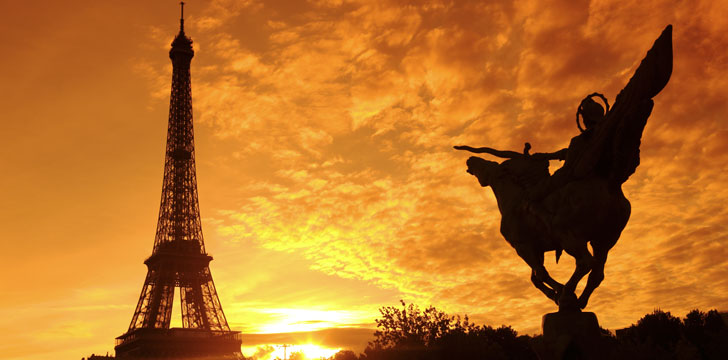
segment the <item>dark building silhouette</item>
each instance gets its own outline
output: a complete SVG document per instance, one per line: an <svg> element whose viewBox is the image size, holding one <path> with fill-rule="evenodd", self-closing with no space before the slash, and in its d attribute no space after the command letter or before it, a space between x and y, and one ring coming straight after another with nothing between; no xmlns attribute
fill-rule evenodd
<svg viewBox="0 0 728 360"><path fill-rule="evenodd" d="M189 358L193 357L220 358L241 358L241 332L231 331L222 309L209 268L212 257L206 253L202 234L197 191L194 148L190 78L190 65L194 53L191 39L184 34L184 21L182 16L180 22L180 30L172 43L169 55L173 65L173 69L163 187L157 229L152 255L145 260L148 271L139 300L127 332L116 338L116 358ZM180 296L182 323L182 328L170 328L174 292L178 287Z"/></svg>
<svg viewBox="0 0 728 360"><path fill-rule="evenodd" d="M87 358L83 358L80 360L101 360L116 359L112 356L109 356L108 353L105 355L97 355L93 354L91 355Z"/></svg>

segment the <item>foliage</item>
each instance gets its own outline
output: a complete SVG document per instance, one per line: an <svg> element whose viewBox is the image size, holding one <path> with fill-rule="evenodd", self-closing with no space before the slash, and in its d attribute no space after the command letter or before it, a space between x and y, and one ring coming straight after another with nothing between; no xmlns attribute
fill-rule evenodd
<svg viewBox="0 0 728 360"><path fill-rule="evenodd" d="M431 306L422 311L414 304L406 305L404 301L400 300L403 308L385 307L380 308L381 318L376 320L378 330L374 333L375 339L370 345L383 348L428 346L448 332L454 324L453 318ZM467 326L467 317L464 322Z"/></svg>
<svg viewBox="0 0 728 360"><path fill-rule="evenodd" d="M415 305L400 301L402 308L386 307L380 308L381 318L376 320L378 329L375 333L375 337L360 358L368 360L413 359L537 359L535 354L528 345L528 337L518 335L511 327L504 326L495 329L489 326L481 326L470 322L468 317L451 316L431 306L422 311Z"/></svg>
<svg viewBox="0 0 728 360"><path fill-rule="evenodd" d="M353 351L349 350L342 350L338 352L330 359L333 360L358 360L358 357Z"/></svg>
<svg viewBox="0 0 728 360"><path fill-rule="evenodd" d="M538 359L533 349L542 345L542 337L519 336L510 326L493 327L471 323L468 316L451 316L431 306L423 310L415 305L400 301L401 307L380 307L381 317L376 320L377 328L374 339L361 355L348 350L340 351L329 360L429 360L452 359L464 360L473 359ZM656 310L641 318L632 326L617 331L615 336L607 329L600 328L608 359L664 359L697 360L728 359L728 329L722 315L713 309L706 313L699 310L693 310L682 320L667 312Z"/></svg>
<svg viewBox="0 0 728 360"><path fill-rule="evenodd" d="M693 310L682 320L666 312L658 309L640 319L636 324L617 332L618 348L617 353L622 357L642 359L728 359L728 331L721 315L714 309L705 314L699 310Z"/></svg>
<svg viewBox="0 0 728 360"><path fill-rule="evenodd" d="M302 351L295 351L297 352L293 352L288 355L288 360L302 360L307 359Z"/></svg>
<svg viewBox="0 0 728 360"><path fill-rule="evenodd" d="M636 335L641 343L649 342L667 351L672 351L680 338L681 334L681 328L682 324L680 319L671 315L670 312L664 312L660 310L656 310L651 314L646 315L636 323Z"/></svg>
<svg viewBox="0 0 728 360"><path fill-rule="evenodd" d="M275 347L268 345L264 345L262 346L258 346L255 353L249 357L246 358L246 360L250 360L269 359L271 354L275 351Z"/></svg>

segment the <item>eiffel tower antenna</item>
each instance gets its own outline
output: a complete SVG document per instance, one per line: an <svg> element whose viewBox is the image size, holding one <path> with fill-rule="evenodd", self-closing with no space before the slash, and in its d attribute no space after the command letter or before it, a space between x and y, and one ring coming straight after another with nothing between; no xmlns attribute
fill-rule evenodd
<svg viewBox="0 0 728 360"><path fill-rule="evenodd" d="M180 21L180 31L173 40L169 54L173 68L162 193L155 240L151 256L144 261L148 270L138 303L127 332L117 338L116 354L118 358L131 357L171 357L177 359L211 356L226 358L240 358L240 332L231 330L222 309L208 265L213 258L206 252L202 233L197 190L190 74L190 66L194 53L191 40L183 33L183 16ZM174 291L179 288L182 322L182 328L170 328ZM180 2L182 16L184 2Z"/></svg>
<svg viewBox="0 0 728 360"><path fill-rule="evenodd" d="M185 5L184 1L180 1L180 31L183 32L184 32L184 5Z"/></svg>

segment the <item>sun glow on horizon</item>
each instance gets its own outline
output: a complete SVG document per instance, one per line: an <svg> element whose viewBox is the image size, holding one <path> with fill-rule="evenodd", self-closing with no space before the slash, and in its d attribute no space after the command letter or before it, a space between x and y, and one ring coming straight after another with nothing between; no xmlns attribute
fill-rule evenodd
<svg viewBox="0 0 728 360"><path fill-rule="evenodd" d="M287 345L284 350L283 346L275 344L267 344L273 351L266 354L258 354L257 359L262 360L289 359L293 353L302 353L304 359L312 360L325 359L329 358L341 350L341 348L329 348L315 344L301 344ZM243 346L243 352L246 357L252 356L261 347L247 347Z"/></svg>
<svg viewBox="0 0 728 360"><path fill-rule="evenodd" d="M332 356L341 349L335 348L337 349L326 348L319 345L313 344L304 344L300 345L294 345L287 349L285 356L295 352L303 352L305 359L314 359L327 358ZM279 357L283 360L282 353L282 349L278 348L273 354L275 357Z"/></svg>
<svg viewBox="0 0 728 360"><path fill-rule="evenodd" d="M257 333L282 333L316 331L335 327L350 326L353 324L372 322L371 314L362 312L337 310L318 310L278 308L274 309L265 309L260 311L275 318L276 320L260 326Z"/></svg>

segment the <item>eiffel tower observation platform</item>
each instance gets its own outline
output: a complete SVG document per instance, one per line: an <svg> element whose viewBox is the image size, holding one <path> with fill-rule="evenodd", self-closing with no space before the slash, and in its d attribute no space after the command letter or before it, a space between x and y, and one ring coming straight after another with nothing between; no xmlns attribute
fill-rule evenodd
<svg viewBox="0 0 728 360"><path fill-rule="evenodd" d="M202 329L176 328L165 329L141 328L129 332L116 338L116 358L123 359L175 359L182 358L189 359L193 358L206 359L237 359L236 353L240 353L241 335L239 331L214 331Z"/></svg>

